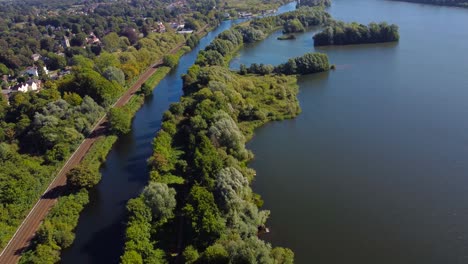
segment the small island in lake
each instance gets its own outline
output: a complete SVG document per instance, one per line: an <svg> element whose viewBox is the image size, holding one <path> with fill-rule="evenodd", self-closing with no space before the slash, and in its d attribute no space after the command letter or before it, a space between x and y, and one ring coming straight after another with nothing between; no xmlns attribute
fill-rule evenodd
<svg viewBox="0 0 468 264"><path fill-rule="evenodd" d="M371 43L395 42L399 40L399 30L397 25L393 24L390 25L384 22L379 24L375 23L371 23L367 26L356 22L348 23L334 21L321 32L317 34L313 37L314 41L314 46L339 45L364 44Z"/></svg>
<svg viewBox="0 0 468 264"><path fill-rule="evenodd" d="M278 37L277 39L280 40L289 40L296 39L295 35L291 34L286 34L288 35L283 35Z"/></svg>

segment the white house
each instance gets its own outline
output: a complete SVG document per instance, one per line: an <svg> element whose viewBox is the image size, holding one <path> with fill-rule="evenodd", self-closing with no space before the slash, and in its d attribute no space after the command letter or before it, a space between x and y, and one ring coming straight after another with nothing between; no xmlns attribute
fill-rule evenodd
<svg viewBox="0 0 468 264"><path fill-rule="evenodd" d="M34 54L30 57L34 60L32 61L38 61L41 57L41 55L39 54Z"/></svg>
<svg viewBox="0 0 468 264"><path fill-rule="evenodd" d="M191 34L195 31L191 30L180 30L176 32L179 34Z"/></svg>
<svg viewBox="0 0 468 264"><path fill-rule="evenodd" d="M38 91L40 88L41 82L38 80L33 80L31 79L26 82L26 83L28 86L28 90L33 91Z"/></svg>
<svg viewBox="0 0 468 264"><path fill-rule="evenodd" d="M38 91L41 87L41 82L37 80L30 79L25 83L18 84L12 87L11 88L12 91L16 91L25 93L29 91Z"/></svg>
<svg viewBox="0 0 468 264"><path fill-rule="evenodd" d="M185 25L185 23L183 23L171 22L170 24L173 29L178 30L184 29Z"/></svg>

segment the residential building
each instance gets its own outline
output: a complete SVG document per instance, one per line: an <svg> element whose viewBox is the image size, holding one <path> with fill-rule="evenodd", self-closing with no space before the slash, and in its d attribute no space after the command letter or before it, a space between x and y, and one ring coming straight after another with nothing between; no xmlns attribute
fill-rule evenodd
<svg viewBox="0 0 468 264"><path fill-rule="evenodd" d="M41 87L41 82L38 80L29 79L27 82L18 84L11 87L10 88L11 91L14 92L21 92L25 93L29 91L39 91Z"/></svg>
<svg viewBox="0 0 468 264"><path fill-rule="evenodd" d="M32 61L36 61L34 62L38 61L41 57L41 55L39 54L34 54L30 57L34 60Z"/></svg>

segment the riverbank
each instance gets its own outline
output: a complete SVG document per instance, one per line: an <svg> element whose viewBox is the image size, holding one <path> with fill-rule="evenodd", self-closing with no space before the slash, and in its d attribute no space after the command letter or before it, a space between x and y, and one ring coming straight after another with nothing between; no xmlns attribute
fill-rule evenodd
<svg viewBox="0 0 468 264"><path fill-rule="evenodd" d="M85 208L76 231L77 237L74 244L62 254L62 261L66 263L98 263L114 261L112 254L119 251L122 245L119 239L119 233L115 231L104 236L94 237L97 234L96 229L100 230L102 221L121 217L120 216L119 210L123 212L124 206L120 199L125 201L130 198L120 198L124 195L130 195L129 193L136 192L135 188L138 188L138 181L129 180L130 176L127 176L128 171L122 165L126 164L126 161L119 160L116 165L113 159L117 158L115 155L129 139L135 136L140 140L146 140L146 135L153 132L159 128L152 126L156 122L151 121L149 127L142 128L140 124L143 120L141 120L141 115L146 116L143 122L148 122L160 114L146 114L151 107L161 108L165 107L168 90L173 90L174 84L167 84L175 76L180 77L179 69L185 65L187 59L191 59L193 51L186 56L183 56L179 66L169 72L162 80L155 91L154 96L151 96L144 100L145 104L137 114L133 122L133 126L139 127L136 131L119 139L107 159L106 165L101 171L103 175L103 179L99 185L91 192L90 204ZM119 207L118 210L114 208L108 211L104 209L103 213L95 219L91 220L92 225L88 226L89 212L95 212L94 207L102 200L102 196L95 197L97 192L105 192L110 194L107 199L115 201L115 205ZM97 255L83 254L83 244L89 239L96 243L96 247L93 248L105 246L108 247L112 246L115 248L106 252L103 250ZM144 170L146 166L144 163L134 167L130 172L142 176L147 175L140 170ZM145 147L138 147L138 157L145 151ZM121 153L118 157L130 154L134 152L126 150ZM112 170L111 175L107 176L108 170L117 167L120 169ZM206 40L202 39L201 45L205 45ZM122 187L117 192L116 184ZM119 229L119 228L112 224L112 228ZM133 167L133 161L137 158L131 157ZM216 34L211 32L206 35ZM118 219L117 222L123 222ZM124 175L126 177L118 177ZM198 46L193 49L198 49Z"/></svg>
<svg viewBox="0 0 468 264"><path fill-rule="evenodd" d="M170 72L160 83L153 96L145 100L145 104L136 115L133 124L134 129L130 134L123 137L117 141L107 159L106 164L101 170L103 178L100 184L90 192L90 203L83 212L76 230L77 235L74 244L62 254L62 262L67 263L90 263L117 262L122 243L121 239L123 216L125 208L124 202L139 193L146 180L147 175L145 158L151 155L151 148L152 134L159 129L160 125L158 117L162 116L162 112L168 107L170 102L177 101L180 91L176 88L181 86L180 75L186 72L188 66L194 63L198 49L205 47L218 33L231 26L233 22L228 21L222 23L219 28L207 34L206 38L201 39L200 45L181 59L180 65Z"/></svg>
<svg viewBox="0 0 468 264"><path fill-rule="evenodd" d="M295 257L292 251L278 247L273 249L257 236L259 229L263 228L269 212L259 209L263 202L249 187L256 173L246 165L254 156L244 148L246 141L251 138L255 129L271 121L292 118L298 115L300 110L297 100L296 77L268 73L243 75L230 71L226 66L228 62L244 43L259 41L264 38L247 38L240 33L252 30L252 25L256 25L257 32L264 28L264 35L271 33L277 24L283 24L282 17L270 17L239 26L221 33L204 51L200 51L196 62L183 77L184 83L184 96L165 113L162 127L153 143L153 154L148 161L151 170L149 183L141 196L128 202L129 218L126 233L125 251L121 258L122 263L153 261L163 262L169 260L187 263L210 263L214 257L226 262L235 255L249 263L257 261L291 263ZM328 58L320 54L307 54L290 62L297 62L297 73L309 73L329 69ZM320 23L327 17L322 9L302 9L287 14L283 17L304 15L303 19ZM288 68L285 64L277 69Z"/></svg>
<svg viewBox="0 0 468 264"><path fill-rule="evenodd" d="M296 39L296 38L294 34L286 34L288 35L283 35L276 38L279 40L289 40Z"/></svg>
<svg viewBox="0 0 468 264"><path fill-rule="evenodd" d="M272 120L279 120L296 116L300 111L296 100L297 89L295 77L279 76L241 76L221 67L214 66L201 68L201 74L210 80L211 87L193 91L183 97L180 103L172 106L170 112L166 112L162 128L154 141L155 152L148 162L151 168L149 185L145 188L141 197L131 200L127 206L130 211L126 235L125 252L121 258L122 263L127 263L157 258L161 262L176 257L170 257L173 253L186 263L192 263L199 258L200 263L209 263L211 250L229 251L228 240L218 240L219 236L228 236L232 247L253 250L249 260L264 257L267 262L274 259L293 260L293 253L286 249L278 248L272 249L257 237L258 226L264 225L268 212L259 210L261 199L251 191L249 184L253 179L255 173L244 165L253 156L245 150L244 143L255 128ZM229 189L230 181L238 181L240 185L224 200L218 194ZM213 132L216 128L220 134L210 135L216 138L219 146L215 146L209 138L207 130ZM231 113L224 107L214 107L221 100L235 108ZM224 99L217 98L216 89L222 89L226 95ZM243 106L248 102L255 111L248 112ZM238 208L231 207L232 199L236 198ZM187 142L184 138L192 138L191 143ZM228 259L221 252L215 251L224 256L216 256ZM242 84L251 88L245 90ZM155 226L152 232L148 229ZM225 182L226 186L218 185ZM198 114L188 114L193 111Z"/></svg>

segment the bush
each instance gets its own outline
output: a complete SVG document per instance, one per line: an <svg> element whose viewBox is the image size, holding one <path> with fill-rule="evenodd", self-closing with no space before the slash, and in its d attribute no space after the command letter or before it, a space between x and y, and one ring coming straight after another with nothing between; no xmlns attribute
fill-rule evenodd
<svg viewBox="0 0 468 264"><path fill-rule="evenodd" d="M145 82L146 83L143 83L140 89L141 93L146 97L150 96L151 94L152 96L153 89L154 88L149 85L149 84Z"/></svg>
<svg viewBox="0 0 468 264"><path fill-rule="evenodd" d="M319 72L328 71L330 68L329 60L327 55L322 53L308 53L300 57L293 58L288 60L288 62L280 65L275 68L275 72L285 74L302 74L300 75L315 73Z"/></svg>
<svg viewBox="0 0 468 264"><path fill-rule="evenodd" d="M188 264L192 264L196 262L199 258L199 254L197 250L192 246L191 245L187 247L186 247L182 255L183 255L184 263Z"/></svg>
<svg viewBox="0 0 468 264"><path fill-rule="evenodd" d="M304 32L305 30L305 29L301 22L297 19L293 19L286 22L284 25L283 33L289 33Z"/></svg>
<svg viewBox="0 0 468 264"><path fill-rule="evenodd" d="M131 121L132 117L131 117L130 113L123 108L112 108L109 112L108 119L110 124L110 128L111 132L117 135L128 134L131 130Z"/></svg>
<svg viewBox="0 0 468 264"><path fill-rule="evenodd" d="M164 66L170 67L171 69L175 68L178 64L179 59L178 56L171 54L164 56L163 61Z"/></svg>
<svg viewBox="0 0 468 264"><path fill-rule="evenodd" d="M93 171L90 168L82 166L78 166L69 171L67 175L67 180L68 184L74 188L78 189L85 188L89 189L95 186L99 182L101 178L100 174Z"/></svg>

